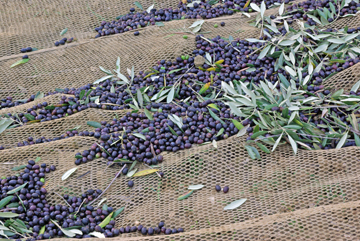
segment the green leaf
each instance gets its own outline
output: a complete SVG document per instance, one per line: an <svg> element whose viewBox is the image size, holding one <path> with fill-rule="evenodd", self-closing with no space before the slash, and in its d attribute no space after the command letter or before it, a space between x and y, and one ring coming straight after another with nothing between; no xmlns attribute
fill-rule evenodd
<svg viewBox="0 0 360 241"><path fill-rule="evenodd" d="M139 8L142 10L143 10L143 8L141 4L137 1L135 1L134 4Z"/></svg>
<svg viewBox="0 0 360 241"><path fill-rule="evenodd" d="M35 159L35 163L39 162L41 159L41 157L38 157Z"/></svg>
<svg viewBox="0 0 360 241"><path fill-rule="evenodd" d="M212 110L208 108L210 114L214 119L220 121L224 126L225 124L225 122L218 117Z"/></svg>
<svg viewBox="0 0 360 241"><path fill-rule="evenodd" d="M144 110L145 114L149 120L154 120L153 116L151 112L145 108Z"/></svg>
<svg viewBox="0 0 360 241"><path fill-rule="evenodd" d="M1 125L0 123L0 134L8 128L14 121L13 119L4 119L0 121Z"/></svg>
<svg viewBox="0 0 360 241"><path fill-rule="evenodd" d="M267 154L271 153L269 149L264 145L258 142L256 142L257 146L263 151L266 153L269 153Z"/></svg>
<svg viewBox="0 0 360 241"><path fill-rule="evenodd" d="M271 45L268 45L267 47L262 50L258 57L258 59L263 59L266 55L270 49L271 47Z"/></svg>
<svg viewBox="0 0 360 241"><path fill-rule="evenodd" d="M113 77L115 75L108 75L106 76L105 76L95 81L93 84L94 85L98 84L104 81Z"/></svg>
<svg viewBox="0 0 360 241"><path fill-rule="evenodd" d="M257 137L268 133L268 131L259 131L257 132L252 135L251 136L252 139L255 139Z"/></svg>
<svg viewBox="0 0 360 241"><path fill-rule="evenodd" d="M245 127L238 121L233 119L231 120L235 126L239 131Z"/></svg>
<svg viewBox="0 0 360 241"><path fill-rule="evenodd" d="M86 90L82 90L79 95L79 99L82 99L84 97Z"/></svg>
<svg viewBox="0 0 360 241"><path fill-rule="evenodd" d="M274 151L280 142L281 139L283 135L283 132L276 141L273 147L272 152Z"/></svg>
<svg viewBox="0 0 360 241"><path fill-rule="evenodd" d="M35 117L32 115L27 113L23 115L27 118L26 119L30 121L35 120Z"/></svg>
<svg viewBox="0 0 360 241"><path fill-rule="evenodd" d="M345 44L346 42L346 41L342 39L337 39L333 38L331 39L327 39L328 42L338 44Z"/></svg>
<svg viewBox="0 0 360 241"><path fill-rule="evenodd" d="M155 22L155 25L160 27L164 26L164 23L162 22Z"/></svg>
<svg viewBox="0 0 360 241"><path fill-rule="evenodd" d="M356 146L360 146L360 139L358 135L356 134L354 134L354 135Z"/></svg>
<svg viewBox="0 0 360 241"><path fill-rule="evenodd" d="M9 67L12 68L21 64L27 63L29 60L29 58L25 59L22 59L16 62Z"/></svg>
<svg viewBox="0 0 360 241"><path fill-rule="evenodd" d="M200 95L206 92L206 90L208 90L211 84L209 81L208 83L207 83L203 86L202 87L199 92Z"/></svg>
<svg viewBox="0 0 360 241"><path fill-rule="evenodd" d="M25 168L27 165L20 165L22 166L18 166L11 169L13 171L17 171Z"/></svg>
<svg viewBox="0 0 360 241"><path fill-rule="evenodd" d="M241 199L237 200L231 203L225 207L224 206L224 210L231 210L237 208L243 204L248 199Z"/></svg>
<svg viewBox="0 0 360 241"><path fill-rule="evenodd" d="M64 173L62 177L61 178L63 182L65 180L72 175L78 168L76 167L74 168L73 168Z"/></svg>
<svg viewBox="0 0 360 241"><path fill-rule="evenodd" d="M146 141L146 137L142 134L138 133L133 133L133 135Z"/></svg>
<svg viewBox="0 0 360 241"><path fill-rule="evenodd" d="M25 183L20 186L7 192L7 195L13 194L19 191L27 185L27 183Z"/></svg>
<svg viewBox="0 0 360 241"><path fill-rule="evenodd" d="M255 160L256 159L256 155L251 147L247 145L244 146L248 153L251 158Z"/></svg>
<svg viewBox="0 0 360 241"><path fill-rule="evenodd" d="M167 124L168 127L172 133L173 134L177 136L179 135Z"/></svg>
<svg viewBox="0 0 360 241"><path fill-rule="evenodd" d="M0 212L0 218L10 218L17 217L20 215L15 213L9 212Z"/></svg>
<svg viewBox="0 0 360 241"><path fill-rule="evenodd" d="M111 213L98 225L103 228L110 222L112 217L114 213L114 212Z"/></svg>
<svg viewBox="0 0 360 241"><path fill-rule="evenodd" d="M340 149L345 143L347 139L348 133L347 131L341 138L339 142L336 147L336 149Z"/></svg>
<svg viewBox="0 0 360 241"><path fill-rule="evenodd" d="M224 128L221 128L216 135L216 137L221 136L219 135L223 134L224 130Z"/></svg>
<svg viewBox="0 0 360 241"><path fill-rule="evenodd" d="M4 198L0 201L0 209L7 205L11 200L13 197L14 196L8 196Z"/></svg>
<svg viewBox="0 0 360 241"><path fill-rule="evenodd" d="M57 223L55 221L51 220L51 222L53 222L66 236L70 237L74 237L76 235L75 233L65 229L61 228L61 226Z"/></svg>
<svg viewBox="0 0 360 241"><path fill-rule="evenodd" d="M87 121L87 125L91 126L95 128L101 128L101 124L97 122L93 121Z"/></svg>
<svg viewBox="0 0 360 241"><path fill-rule="evenodd" d="M44 225L41 229L39 233L39 235L42 234L44 234L46 226Z"/></svg>
<svg viewBox="0 0 360 241"><path fill-rule="evenodd" d="M64 35L68 30L68 28L63 29L60 33L60 36Z"/></svg>
<svg viewBox="0 0 360 241"><path fill-rule="evenodd" d="M287 80L285 76L280 73L278 75L280 79L280 80L285 87L288 88L290 86L290 82Z"/></svg>
<svg viewBox="0 0 360 241"><path fill-rule="evenodd" d="M40 99L44 97L44 93L43 93L39 91L38 93L37 91L37 95L36 93L34 100Z"/></svg>
<svg viewBox="0 0 360 241"><path fill-rule="evenodd" d="M143 97L141 92L140 89L137 89L137 99L141 107L143 106Z"/></svg>
<svg viewBox="0 0 360 241"><path fill-rule="evenodd" d="M195 190L192 190L183 195L179 196L177 200L180 200L178 201L183 200L189 197L194 191Z"/></svg>
<svg viewBox="0 0 360 241"><path fill-rule="evenodd" d="M169 103L173 100L175 92L175 90L174 86L173 86L170 91L167 97L167 103Z"/></svg>
<svg viewBox="0 0 360 241"><path fill-rule="evenodd" d="M337 91L330 97L333 99L335 99L339 97L343 94L344 90L342 89L341 89Z"/></svg>
<svg viewBox="0 0 360 241"><path fill-rule="evenodd" d="M169 75L176 72L183 70L183 68L179 69L176 69L172 70L168 73L167 74Z"/></svg>
<svg viewBox="0 0 360 241"><path fill-rule="evenodd" d="M289 140L295 155L297 154L297 144L296 143L290 135L288 133L288 138Z"/></svg>
<svg viewBox="0 0 360 241"><path fill-rule="evenodd" d="M215 104L208 104L207 106L217 110L220 111L219 107Z"/></svg>
<svg viewBox="0 0 360 241"><path fill-rule="evenodd" d="M19 207L19 203L9 203L11 204L7 205L7 208L15 208Z"/></svg>

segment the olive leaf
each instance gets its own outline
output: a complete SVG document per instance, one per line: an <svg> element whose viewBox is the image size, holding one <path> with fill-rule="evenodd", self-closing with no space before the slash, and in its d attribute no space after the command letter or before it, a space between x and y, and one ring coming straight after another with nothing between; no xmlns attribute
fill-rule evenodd
<svg viewBox="0 0 360 241"><path fill-rule="evenodd" d="M113 77L115 76L113 75L107 75L109 76L105 76L95 81L93 84L94 85L98 84L104 81Z"/></svg>
<svg viewBox="0 0 360 241"><path fill-rule="evenodd" d="M195 190L192 190L183 195L179 196L177 200L180 200L178 201L183 200L189 197L194 191Z"/></svg>
<svg viewBox="0 0 360 241"><path fill-rule="evenodd" d="M212 142L213 145L216 150L218 148L216 140L214 139Z"/></svg>
<svg viewBox="0 0 360 241"><path fill-rule="evenodd" d="M136 1L133 3L139 8L142 10L143 10L143 8L140 2Z"/></svg>
<svg viewBox="0 0 360 241"><path fill-rule="evenodd" d="M295 155L297 154L297 144L296 143L290 135L289 134L287 135L293 150Z"/></svg>
<svg viewBox="0 0 360 241"><path fill-rule="evenodd" d="M340 149L345 143L347 139L348 133L349 132L345 132L345 133L341 138L339 142L336 147L336 149Z"/></svg>
<svg viewBox="0 0 360 241"><path fill-rule="evenodd" d="M22 59L16 62L9 67L12 68L19 65L26 63L29 61L29 58L25 58L27 59Z"/></svg>
<svg viewBox="0 0 360 241"><path fill-rule="evenodd" d="M115 93L115 88L113 84L110 89L110 93Z"/></svg>
<svg viewBox="0 0 360 241"><path fill-rule="evenodd" d="M4 198L0 201L0 209L7 205L11 200L13 197L14 196L8 196Z"/></svg>
<svg viewBox="0 0 360 241"><path fill-rule="evenodd" d="M224 126L225 124L225 122L218 117L212 110L208 108L210 115L216 120L220 121L220 124L221 122Z"/></svg>
<svg viewBox="0 0 360 241"><path fill-rule="evenodd" d="M138 133L133 133L133 135L146 141L146 137L142 134Z"/></svg>
<svg viewBox="0 0 360 241"><path fill-rule="evenodd" d="M39 234L39 235L44 234L46 226L45 225L40 229Z"/></svg>
<svg viewBox="0 0 360 241"><path fill-rule="evenodd" d="M0 218L10 218L17 217L20 215L15 213L9 212L0 212Z"/></svg>
<svg viewBox="0 0 360 241"><path fill-rule="evenodd" d="M174 86L173 86L170 91L167 97L167 103L173 102L172 101L174 97L175 91L175 90Z"/></svg>
<svg viewBox="0 0 360 241"><path fill-rule="evenodd" d="M74 237L76 234L73 232L72 231L61 228L61 226L54 221L52 219L51 222L55 224L66 236L70 237Z"/></svg>
<svg viewBox="0 0 360 241"><path fill-rule="evenodd" d="M98 204L97 207L98 207L104 202L108 199L107 198L103 198Z"/></svg>
<svg viewBox="0 0 360 241"><path fill-rule="evenodd" d="M91 126L95 128L101 128L101 124L97 122L93 121L87 121L87 125Z"/></svg>
<svg viewBox="0 0 360 241"><path fill-rule="evenodd" d="M22 166L18 166L11 169L12 171L16 171L26 168L27 165L20 165Z"/></svg>
<svg viewBox="0 0 360 241"><path fill-rule="evenodd" d="M147 13L150 13L152 9L153 9L155 4L151 5L147 10L146 9Z"/></svg>
<svg viewBox="0 0 360 241"><path fill-rule="evenodd" d="M98 238L104 238L105 239L106 238L104 234L99 232L97 232L95 231L88 234Z"/></svg>
<svg viewBox="0 0 360 241"><path fill-rule="evenodd" d="M141 107L143 106L143 97L141 92L140 89L137 89L137 99Z"/></svg>
<svg viewBox="0 0 360 241"><path fill-rule="evenodd" d="M247 199L243 198L245 199L240 199L235 201L231 203L225 207L224 206L224 210L231 210L239 207L240 206L244 203L245 203Z"/></svg>
<svg viewBox="0 0 360 241"><path fill-rule="evenodd" d="M204 187L204 185L200 184L196 185L191 185L187 188L190 190L198 190Z"/></svg>
<svg viewBox="0 0 360 241"><path fill-rule="evenodd" d="M7 192L7 195L13 194L19 191L27 185L28 183L27 182L23 184L22 185Z"/></svg>
<svg viewBox="0 0 360 241"><path fill-rule="evenodd" d="M120 208L114 212L112 218L115 219L125 208L126 207L122 207Z"/></svg>
<svg viewBox="0 0 360 241"><path fill-rule="evenodd" d="M156 169L147 169L142 171L141 171L134 174L133 177L138 177L148 175L156 172L160 170Z"/></svg>
<svg viewBox="0 0 360 241"><path fill-rule="evenodd" d="M163 22L155 22L155 25L161 27L165 26Z"/></svg>
<svg viewBox="0 0 360 241"><path fill-rule="evenodd" d="M73 168L64 173L61 179L62 179L63 182L65 180L72 175L78 168L76 167L74 168Z"/></svg>
<svg viewBox="0 0 360 241"><path fill-rule="evenodd" d="M68 30L68 28L63 29L60 33L60 36L64 35Z"/></svg>
<svg viewBox="0 0 360 241"><path fill-rule="evenodd" d="M216 135L216 137L217 137L223 134L223 133L225 129L223 128L221 128Z"/></svg>
<svg viewBox="0 0 360 241"><path fill-rule="evenodd" d="M44 93L43 93L39 91L39 93L38 91L34 98L34 100L35 100L39 99L44 98Z"/></svg>
<svg viewBox="0 0 360 241"><path fill-rule="evenodd" d="M154 119L151 112L145 108L144 111L145 114L149 120L154 120Z"/></svg>
<svg viewBox="0 0 360 241"><path fill-rule="evenodd" d="M271 153L269 149L264 145L258 142L256 143L259 148L266 153L269 153L267 154Z"/></svg>
<svg viewBox="0 0 360 241"><path fill-rule="evenodd" d="M128 171L127 176L127 177L131 177L135 174L138 169L132 169L134 170L129 171L131 170Z"/></svg>

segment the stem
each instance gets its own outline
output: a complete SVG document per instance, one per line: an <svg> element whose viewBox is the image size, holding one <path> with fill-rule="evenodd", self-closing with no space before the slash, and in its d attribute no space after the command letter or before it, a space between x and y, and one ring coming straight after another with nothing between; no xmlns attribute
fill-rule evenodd
<svg viewBox="0 0 360 241"><path fill-rule="evenodd" d="M54 193L63 199L70 208L72 206L59 194L55 192Z"/></svg>
<svg viewBox="0 0 360 241"><path fill-rule="evenodd" d="M144 165L150 168L151 169L155 169L150 166L144 163ZM155 173L161 178L162 178L160 174L157 172Z"/></svg>
<svg viewBox="0 0 360 241"><path fill-rule="evenodd" d="M118 177L121 173L122 171L126 166L126 163L116 175L114 178L104 191L95 199L91 202L88 204L90 205L100 198L110 187L113 183Z"/></svg>

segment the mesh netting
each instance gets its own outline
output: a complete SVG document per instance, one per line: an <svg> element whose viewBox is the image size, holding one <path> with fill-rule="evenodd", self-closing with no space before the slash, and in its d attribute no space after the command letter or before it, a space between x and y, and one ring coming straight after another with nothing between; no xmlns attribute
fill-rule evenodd
<svg viewBox="0 0 360 241"><path fill-rule="evenodd" d="M290 240L354 240L359 237L360 175L359 147L349 147L338 150L300 151L295 157L290 146L283 146L271 154L262 154L262 160L251 160L243 147L245 139L235 137L219 142L217 150L211 145L198 146L188 150L175 153L163 153L164 161L160 168L166 175L161 180L156 174L134 179L135 185L131 190L125 185L129 178L120 176L105 194L108 205L116 208L125 207L125 211L116 219L118 227L140 223L147 227L156 225L160 220L164 220L168 228L183 227L186 232L169 236L141 237L140 233L121 234L121 238L132 240ZM15 99L22 99L39 91L46 92L65 87L80 87L105 75L98 69L99 64L109 70L114 68L117 55L121 57L122 72L134 65L136 72L153 66L160 59L172 60L181 55L191 54L194 47L195 35L184 33L195 20L171 21L163 27L152 26L141 29L138 37L130 33L115 35L94 40L94 28L103 20L111 20L134 6L132 1L88 1L82 0L59 2L41 0L27 1L14 0L1 3L0 17L0 98L13 95ZM107 161L102 158L80 165L75 174L65 181L61 181L61 175L74 166L74 154L87 149L96 141L96 138L79 136L57 141L16 148L16 144L29 136L53 138L81 124L80 130L91 130L86 121L106 121L123 116L126 111L106 111L98 109L87 109L69 117L8 130L0 135L0 141L7 149L0 151L0 175L8 175L11 168L25 163L40 156L43 162L58 168L45 180L50 204L63 203L57 194L80 195L89 188L105 189L119 168L105 168ZM221 36L239 38L258 37L260 32L248 23L250 19L238 14L234 16L207 20L202 27L205 37ZM329 87L349 89L360 77L360 65L358 64L329 78L324 84ZM57 103L62 95L58 94L16 107L0 110L0 114L22 112L35 104L45 101L51 104ZM31 60L22 66L9 68L20 56L19 49L29 46L41 49L29 54ZM65 36L78 38L77 42L60 47L54 48L52 43L61 38L58 33L66 27L70 29ZM332 26L339 28L346 26L360 27L360 16L337 20ZM197 191L188 199L177 201L178 197L187 191L187 185L202 184L206 187ZM225 212L222 207L239 198L248 198L240 208ZM175 7L178 2L171 0L157 1L157 7ZM227 194L216 192L214 188L217 184L231 187ZM225 27L214 28L214 23L226 22ZM154 1L140 1L146 9ZM266 14L275 14L277 10L272 8ZM181 38L186 34L188 39Z"/></svg>

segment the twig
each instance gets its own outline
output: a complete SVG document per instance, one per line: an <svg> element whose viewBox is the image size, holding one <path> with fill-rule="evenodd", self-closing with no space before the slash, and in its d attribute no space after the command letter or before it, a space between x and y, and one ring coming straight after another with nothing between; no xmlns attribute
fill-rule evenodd
<svg viewBox="0 0 360 241"><path fill-rule="evenodd" d="M17 208L4 208L6 209L1 209L0 212L3 212L13 210L17 210Z"/></svg>
<svg viewBox="0 0 360 241"><path fill-rule="evenodd" d="M61 195L55 192L54 193L63 199L69 207L72 207Z"/></svg>
<svg viewBox="0 0 360 241"><path fill-rule="evenodd" d="M90 205L96 201L98 199L109 189L112 184L118 177L121 173L122 171L126 166L126 163L122 168L116 175L115 177L103 192L96 198L91 202L88 204Z"/></svg>
<svg viewBox="0 0 360 241"><path fill-rule="evenodd" d="M79 211L86 199L86 197L83 201L74 215L76 215Z"/></svg>
<svg viewBox="0 0 360 241"><path fill-rule="evenodd" d="M89 171L85 173L76 178L77 179L79 179L84 176L90 173L92 171Z"/></svg>
<svg viewBox="0 0 360 241"><path fill-rule="evenodd" d="M152 143L150 143L151 151L154 157L156 157L156 152L155 154L154 148Z"/></svg>

